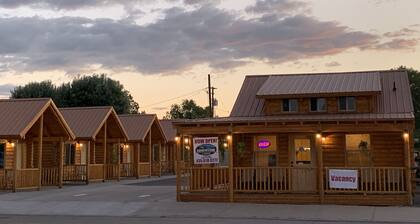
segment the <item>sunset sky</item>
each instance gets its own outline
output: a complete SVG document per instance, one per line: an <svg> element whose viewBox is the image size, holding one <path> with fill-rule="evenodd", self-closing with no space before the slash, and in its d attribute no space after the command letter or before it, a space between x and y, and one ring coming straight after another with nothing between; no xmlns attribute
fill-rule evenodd
<svg viewBox="0 0 420 224"><path fill-rule="evenodd" d="M185 98L195 99L202 106L207 105L206 85L208 73L212 74L219 106L215 109L218 116L228 116L245 75L281 73L294 73L390 69L403 65L420 70L420 1L416 0L221 0L58 0L0 0L0 97L7 98L12 87L34 81L51 80L57 84L69 81L78 74L107 73L112 78L120 81L132 94L143 110L163 116L172 103L178 103Z"/></svg>

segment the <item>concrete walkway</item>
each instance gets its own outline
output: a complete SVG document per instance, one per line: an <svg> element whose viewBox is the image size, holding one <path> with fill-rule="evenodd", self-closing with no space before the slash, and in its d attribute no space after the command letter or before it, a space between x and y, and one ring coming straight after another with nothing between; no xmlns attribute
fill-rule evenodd
<svg viewBox="0 0 420 224"><path fill-rule="evenodd" d="M301 221L354 222L363 222L420 223L420 208L414 207L380 207L358 206L314 205L291 205L220 203L188 203L175 201L175 182L173 177L163 177L159 179L152 178L137 180L128 180L117 182L100 183L80 186L67 186L62 189L48 189L43 191L11 193L0 194L0 215L66 216L107 217L126 217L144 219L158 219L164 217L168 219L174 219L255 220Z"/></svg>

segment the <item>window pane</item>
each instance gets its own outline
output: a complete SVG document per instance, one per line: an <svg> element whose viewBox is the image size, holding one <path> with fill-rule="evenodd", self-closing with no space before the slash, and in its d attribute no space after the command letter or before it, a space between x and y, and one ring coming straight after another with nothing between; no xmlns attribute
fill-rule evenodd
<svg viewBox="0 0 420 224"><path fill-rule="evenodd" d="M324 98L318 98L317 103L317 110L320 111L326 111L326 99Z"/></svg>
<svg viewBox="0 0 420 224"><path fill-rule="evenodd" d="M295 151L296 155L295 156L296 164L310 164L311 162L311 146L310 139L296 139L298 138L294 139L294 143Z"/></svg>
<svg viewBox="0 0 420 224"><path fill-rule="evenodd" d="M311 98L310 101L310 110L313 111L317 111L317 98Z"/></svg>
<svg viewBox="0 0 420 224"><path fill-rule="evenodd" d="M346 97L339 97L339 110L345 111L346 109Z"/></svg>
<svg viewBox="0 0 420 224"><path fill-rule="evenodd" d="M289 110L292 112L297 112L298 104L297 100L295 99L291 100L289 100Z"/></svg>
<svg viewBox="0 0 420 224"><path fill-rule="evenodd" d="M0 146L0 168L3 169L4 167L4 160L5 148L5 144L1 143Z"/></svg>
<svg viewBox="0 0 420 224"><path fill-rule="evenodd" d="M368 134L350 134L346 135L346 151L347 165L350 166L370 166L371 164L370 145L370 135Z"/></svg>
<svg viewBox="0 0 420 224"><path fill-rule="evenodd" d="M283 111L288 112L289 110L289 100L287 99L283 99Z"/></svg>
<svg viewBox="0 0 420 224"><path fill-rule="evenodd" d="M355 111L356 107L355 103L356 105L356 102L355 97L347 97L347 110L350 111Z"/></svg>

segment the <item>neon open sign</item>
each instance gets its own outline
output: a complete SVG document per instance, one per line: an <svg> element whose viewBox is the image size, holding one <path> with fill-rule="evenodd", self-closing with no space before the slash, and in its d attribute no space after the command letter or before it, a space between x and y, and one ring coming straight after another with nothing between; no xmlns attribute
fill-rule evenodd
<svg viewBox="0 0 420 224"><path fill-rule="evenodd" d="M266 149L270 147L271 146L271 142L268 140L264 139L259 141L258 142L257 144L258 148L262 149Z"/></svg>

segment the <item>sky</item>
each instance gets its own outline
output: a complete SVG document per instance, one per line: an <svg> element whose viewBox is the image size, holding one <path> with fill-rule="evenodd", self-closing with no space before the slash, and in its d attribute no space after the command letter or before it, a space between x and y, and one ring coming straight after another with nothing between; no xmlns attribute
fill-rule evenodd
<svg viewBox="0 0 420 224"><path fill-rule="evenodd" d="M213 84L216 88L215 95L219 103L216 109L216 116L228 116L246 75L346 71L381 70L395 68L401 65L420 70L420 1L414 0L177 0L0 0L0 98L7 98L11 89L29 82L49 80L56 84L67 82L80 75L104 73L121 82L139 104L141 110L163 117L173 103L180 103L184 98L193 99L203 106L209 104L206 92L207 74L211 74Z"/></svg>

